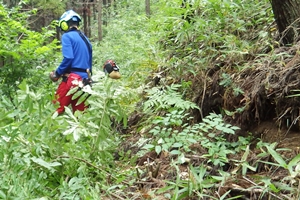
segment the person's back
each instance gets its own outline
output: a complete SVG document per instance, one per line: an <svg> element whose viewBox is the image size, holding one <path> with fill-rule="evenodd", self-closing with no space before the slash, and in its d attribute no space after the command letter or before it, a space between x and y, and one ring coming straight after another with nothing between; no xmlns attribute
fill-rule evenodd
<svg viewBox="0 0 300 200"><path fill-rule="evenodd" d="M84 35L80 36L79 32L80 31L74 28L70 30L62 35L62 52L64 57L72 60L71 67L70 69L68 66L66 70L71 70L69 71L64 71L64 68L58 68L58 73L63 74L67 72L72 72L81 76L83 78L81 79L88 78L86 71L86 70L91 68L91 59L90 55L89 48L86 47L91 43L87 43L83 40L82 36L83 37L88 41L88 40Z"/></svg>

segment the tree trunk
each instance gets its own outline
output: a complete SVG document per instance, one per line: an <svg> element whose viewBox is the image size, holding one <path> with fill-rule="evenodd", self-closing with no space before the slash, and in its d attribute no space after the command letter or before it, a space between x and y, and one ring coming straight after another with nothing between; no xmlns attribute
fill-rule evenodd
<svg viewBox="0 0 300 200"><path fill-rule="evenodd" d="M102 0L98 0L98 40L101 41L102 41L102 6L103 2Z"/></svg>
<svg viewBox="0 0 300 200"><path fill-rule="evenodd" d="M275 19L278 29L280 36L280 42L285 45L291 45L295 43L299 38L300 18L299 20L300 14L300 0L271 0L272 7Z"/></svg>
<svg viewBox="0 0 300 200"><path fill-rule="evenodd" d="M150 17L150 13L151 15L150 11L151 13L150 8L150 0L145 0L145 7L146 15L149 19Z"/></svg>
<svg viewBox="0 0 300 200"><path fill-rule="evenodd" d="M88 35L88 27L87 29L88 25L88 19L87 21L88 15L88 10L87 6L83 1L83 23L84 27L83 25L84 29L84 32L87 37Z"/></svg>
<svg viewBox="0 0 300 200"><path fill-rule="evenodd" d="M91 35L91 4L86 5L88 6L88 12L89 10L88 15L88 36L90 39Z"/></svg>

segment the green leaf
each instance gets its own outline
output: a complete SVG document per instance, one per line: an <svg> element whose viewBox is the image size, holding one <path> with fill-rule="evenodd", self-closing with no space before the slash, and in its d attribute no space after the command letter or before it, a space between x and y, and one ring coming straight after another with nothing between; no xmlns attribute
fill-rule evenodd
<svg viewBox="0 0 300 200"><path fill-rule="evenodd" d="M48 169L52 171L54 171L56 170L52 167L61 166L61 163L57 162L53 162L51 163L47 162L44 160L40 158L33 157L32 159L31 157L31 160L39 165Z"/></svg>
<svg viewBox="0 0 300 200"><path fill-rule="evenodd" d="M299 154L293 158L288 164L288 166L295 166L299 163L300 159L300 154Z"/></svg>
<svg viewBox="0 0 300 200"><path fill-rule="evenodd" d="M175 148L179 148L183 146L183 145L184 144L180 143L177 142L173 144L172 147Z"/></svg>
<svg viewBox="0 0 300 200"><path fill-rule="evenodd" d="M169 149L169 145L165 143L163 144L162 145L162 149L166 151L170 150Z"/></svg>
<svg viewBox="0 0 300 200"><path fill-rule="evenodd" d="M181 164L185 163L186 161L184 154L180 152L179 152L175 155L179 155L178 158L178 162Z"/></svg>
<svg viewBox="0 0 300 200"><path fill-rule="evenodd" d="M0 198L2 199L6 199L6 195L1 189L0 191Z"/></svg>
<svg viewBox="0 0 300 200"><path fill-rule="evenodd" d="M213 133L209 133L208 136L212 138L216 137L215 136L215 134Z"/></svg>
<svg viewBox="0 0 300 200"><path fill-rule="evenodd" d="M276 187L275 185L271 183L271 184L268 185L268 186L272 191L276 193L281 191L277 188Z"/></svg>
<svg viewBox="0 0 300 200"><path fill-rule="evenodd" d="M153 149L154 147L155 146L151 144L147 144L143 146L143 149Z"/></svg>
<svg viewBox="0 0 300 200"><path fill-rule="evenodd" d="M295 173L293 173L294 171L295 166L297 170L297 167L296 167L300 160L300 154L299 154L293 158L288 164L287 169L288 167L289 172L291 175ZM296 173L295 175L299 174L297 173L299 172L295 172Z"/></svg>
<svg viewBox="0 0 300 200"><path fill-rule="evenodd" d="M192 143L197 143L197 140L196 140L192 138L187 138L187 142L188 141Z"/></svg>
<svg viewBox="0 0 300 200"><path fill-rule="evenodd" d="M77 87L77 90L74 94L73 92L72 100L74 100L81 97L81 95L85 94L84 93L81 89L80 91ZM67 95L68 97L68 94ZM78 104L77 103L77 105L78 105Z"/></svg>
<svg viewBox="0 0 300 200"><path fill-rule="evenodd" d="M75 88L70 89L67 94L66 96L68 96L73 94L77 92L78 91L78 87L73 87Z"/></svg>
<svg viewBox="0 0 300 200"><path fill-rule="evenodd" d="M160 138L157 142L157 144L161 144L165 143L163 138Z"/></svg>
<svg viewBox="0 0 300 200"><path fill-rule="evenodd" d="M157 193L160 194L164 193L168 191L172 191L173 190L175 186L173 185L169 185L171 186L168 186L161 188L157 190Z"/></svg>
<svg viewBox="0 0 300 200"><path fill-rule="evenodd" d="M286 163L279 153L277 153L274 149L267 145L266 144L266 149L267 147L268 151L272 156L280 165L282 167L286 169L287 168L287 164Z"/></svg>
<svg viewBox="0 0 300 200"><path fill-rule="evenodd" d="M74 133L77 127L75 126L73 126L71 127L65 131L64 130L63 135L68 135Z"/></svg>
<svg viewBox="0 0 300 200"><path fill-rule="evenodd" d="M73 133L73 137L75 141L78 141L80 137L80 135L78 129L76 129L78 128L74 129Z"/></svg>
<svg viewBox="0 0 300 200"><path fill-rule="evenodd" d="M84 92L80 97L77 102L76 105L78 105L85 101L90 95L89 93Z"/></svg>
<svg viewBox="0 0 300 200"><path fill-rule="evenodd" d="M178 150L173 150L169 153L171 154L176 155L178 155L182 153Z"/></svg>
<svg viewBox="0 0 300 200"><path fill-rule="evenodd" d="M159 146L155 146L155 152L159 155L161 153L162 149L162 147L158 145Z"/></svg>

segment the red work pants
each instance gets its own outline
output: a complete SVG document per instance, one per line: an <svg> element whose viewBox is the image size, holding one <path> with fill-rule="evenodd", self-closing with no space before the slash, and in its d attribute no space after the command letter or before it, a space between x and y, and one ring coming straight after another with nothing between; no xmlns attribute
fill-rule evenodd
<svg viewBox="0 0 300 200"><path fill-rule="evenodd" d="M57 110L58 114L62 114L65 110L65 105L66 107L69 106L71 103L73 113L77 110L82 111L86 109L88 107L86 106L85 105L85 101L84 101L78 105L76 105L78 100L80 97L77 98L72 100L72 98L73 94L67 96L67 94L71 88L78 87L79 82L82 82L82 78L78 75L73 73L71 73L67 79L67 81L62 81L58 87L56 93L56 98L54 101L54 103L59 102L60 106Z"/></svg>

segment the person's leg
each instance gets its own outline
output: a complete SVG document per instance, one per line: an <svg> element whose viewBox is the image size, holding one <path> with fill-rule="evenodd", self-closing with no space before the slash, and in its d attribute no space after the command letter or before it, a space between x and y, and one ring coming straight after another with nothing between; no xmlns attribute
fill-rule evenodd
<svg viewBox="0 0 300 200"><path fill-rule="evenodd" d="M65 106L68 106L71 102L71 95L67 96L67 94L70 88L67 83L68 82L61 82L58 88L57 87L56 96L56 100L53 102L59 102L60 106L57 109L58 114L62 114L65 110Z"/></svg>
<svg viewBox="0 0 300 200"><path fill-rule="evenodd" d="M77 110L82 111L84 111L85 110L87 106L85 106L85 102L81 102L80 104L76 105L77 104L79 99L81 95L77 98L72 100L73 95L76 93L76 91L74 94L70 95L69 95L73 113ZM70 87L70 89L76 87L78 87L78 86L80 81L81 82L82 82L82 78L79 75L71 73L69 77L67 82ZM79 87L77 92L79 92Z"/></svg>

